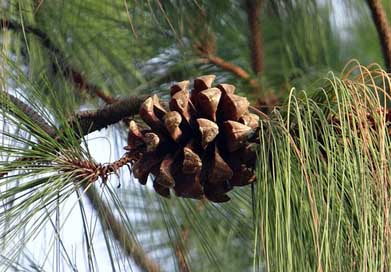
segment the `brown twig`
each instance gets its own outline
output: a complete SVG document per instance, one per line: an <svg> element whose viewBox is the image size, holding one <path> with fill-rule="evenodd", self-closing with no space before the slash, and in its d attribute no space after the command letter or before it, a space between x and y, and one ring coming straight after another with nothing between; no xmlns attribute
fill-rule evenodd
<svg viewBox="0 0 391 272"><path fill-rule="evenodd" d="M386 13L382 5L381 0L367 0L367 3L371 12L373 20L377 30L381 45L384 60L387 72L391 72L391 29L388 23Z"/></svg>
<svg viewBox="0 0 391 272"><path fill-rule="evenodd" d="M130 96L130 97L120 100L113 104L107 106L101 109L93 111L86 111L77 113L70 121L70 126L74 128L78 133L80 137L101 129L113 124L117 123L123 119L139 113L138 112L141 104L145 98L144 96Z"/></svg>
<svg viewBox="0 0 391 272"><path fill-rule="evenodd" d="M179 235L180 240L176 242L175 247L174 249L178 264L179 271L184 272L189 272L191 271L187 263L183 246L186 242L188 240L189 232L189 228L187 227L183 227Z"/></svg>
<svg viewBox="0 0 391 272"><path fill-rule="evenodd" d="M71 81L74 86L80 90L84 90L102 99L105 103L110 104L116 102L116 99L104 93L104 91L98 86L90 82L76 69L70 65L70 64L66 59L65 54L54 44L46 33L39 29L31 26L26 25L22 25L15 21L2 18L4 19L0 19L0 29L11 29L15 31L27 33L32 34L40 40L43 46L49 50L58 60L58 62L61 66L61 71L66 78Z"/></svg>
<svg viewBox="0 0 391 272"><path fill-rule="evenodd" d="M264 70L264 50L262 36L262 31L260 23L260 18L263 4L264 0L244 0L245 8L247 15L248 24L249 30L248 40L250 49L250 58L253 72L257 75L258 79L263 74ZM258 81L253 80L258 83L253 85L254 94L257 98L257 103L256 107L260 109L265 112L270 112L274 107L278 101L277 97L272 93L267 94L262 88Z"/></svg>
<svg viewBox="0 0 391 272"><path fill-rule="evenodd" d="M65 65L64 67L69 75L71 75L69 77L71 81L74 85L76 87L80 90L85 90L90 93L94 95L95 95L101 99L107 104L112 104L116 102L117 100L111 96L104 93L104 92L101 88L94 84L90 82L78 71L74 69L68 65Z"/></svg>
<svg viewBox="0 0 391 272"><path fill-rule="evenodd" d="M75 158L66 154L59 154L57 158L51 163L58 165L63 172L76 173L75 179L80 180L87 184L94 183L100 178L103 183L106 183L110 175L115 174L118 176L118 172L122 167L127 166L132 162L132 157L129 153L125 153L125 155L116 161L111 163L100 164L88 159L80 160L79 158Z"/></svg>
<svg viewBox="0 0 391 272"><path fill-rule="evenodd" d="M260 87L257 81L251 78L250 74L240 67L219 57L209 53L207 54L203 54L207 61L227 71L248 82L252 87L256 88Z"/></svg>
<svg viewBox="0 0 391 272"><path fill-rule="evenodd" d="M256 80L252 79L251 75L241 67L222 58L216 55L216 39L215 34L211 31L202 23L201 26L197 25L197 27L190 25L191 28L195 28L192 30L197 33L201 29L203 30L201 36L194 42L193 47L198 55L202 57L206 63L211 63L219 67L224 70L229 72L238 77L248 82L251 87L255 89L259 89L259 85ZM205 10L201 8L198 22L205 22L207 17Z"/></svg>
<svg viewBox="0 0 391 272"><path fill-rule="evenodd" d="M50 137L54 137L56 133L56 130L42 118L40 114L33 109L33 108L22 101L16 97L10 94L3 91L0 91L0 108L8 108L10 111L15 113L9 103L11 103L15 105L18 109L30 118L33 123L37 125L40 129L47 133Z"/></svg>
<svg viewBox="0 0 391 272"><path fill-rule="evenodd" d="M73 128L77 133L81 137L93 132L101 129L113 124L117 123L123 119L139 113L138 112L141 104L145 98L144 96L132 96L119 100L115 103L98 110L92 111L85 111L77 113L76 115L69 120L69 126ZM39 127L51 137L54 138L58 137L57 134L57 130L45 121L37 111L16 97L4 92L0 92L0 108L9 107L9 103L13 104L21 111L29 117L33 123ZM12 107L8 109L12 112ZM10 102L6 102L8 98Z"/></svg>
<svg viewBox="0 0 391 272"><path fill-rule="evenodd" d="M110 231L121 247L128 256L131 256L134 261L142 271L151 272L159 272L160 268L158 264L148 257L148 256L141 246L131 233L123 224L123 223L116 218L108 206L101 198L96 188L91 186L86 190L85 194L92 205L98 214L98 218L99 218L104 229Z"/></svg>
<svg viewBox="0 0 391 272"><path fill-rule="evenodd" d="M209 53L205 53L198 49L200 53L206 58L205 61L213 64L221 68L226 71L230 72L240 78L248 82L248 84L252 87L258 98L257 100L256 107L265 112L270 112L273 108L278 102L278 99L272 93L267 96L260 97L261 87L260 83L256 79L252 78L250 74L240 67L219 57Z"/></svg>
<svg viewBox="0 0 391 272"><path fill-rule="evenodd" d="M264 67L264 56L262 38L262 34L259 22L259 18L261 10L262 0L246 0L246 9L250 33L249 38L249 42L251 53L251 60L252 68L255 74L260 75L263 73Z"/></svg>
<svg viewBox="0 0 391 272"><path fill-rule="evenodd" d="M175 255L177 259L179 270L179 271L183 272L187 272L191 271L191 270L186 260L184 247L185 247L190 235L190 229L188 225L186 226L182 226L182 228L180 232L179 238L176 242L174 248ZM202 198L199 202L197 202L195 209L197 212L201 212L205 207L205 203L206 204L208 200L206 198Z"/></svg>

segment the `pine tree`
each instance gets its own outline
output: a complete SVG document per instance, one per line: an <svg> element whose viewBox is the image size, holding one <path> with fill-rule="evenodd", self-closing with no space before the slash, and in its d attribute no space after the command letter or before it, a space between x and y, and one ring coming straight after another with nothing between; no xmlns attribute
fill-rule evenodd
<svg viewBox="0 0 391 272"><path fill-rule="evenodd" d="M1 117L0 176L2 208L0 212L1 270L93 271L98 270L129 271L332 271L385 271L390 269L389 158L391 113L389 109L391 33L388 15L391 7L379 0L349 1L343 5L328 1L303 0L148 1L74 0L62 1L2 0L0 4L0 41L1 45L0 94ZM352 19L341 23L339 13L352 14Z"/></svg>

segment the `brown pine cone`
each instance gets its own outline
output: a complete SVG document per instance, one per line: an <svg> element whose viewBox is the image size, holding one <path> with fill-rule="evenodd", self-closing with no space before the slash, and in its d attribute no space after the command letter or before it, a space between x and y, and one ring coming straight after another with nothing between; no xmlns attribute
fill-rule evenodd
<svg viewBox="0 0 391 272"><path fill-rule="evenodd" d="M152 175L154 179L153 186L156 192L165 197L169 197L171 188L177 196L198 199L205 197L214 202L227 202L230 198L225 194L235 186L242 186L252 183L255 179L254 169L256 160L257 138L259 117L249 112L249 101L244 97L234 94L235 86L227 84L222 84L212 87L212 83L215 79L215 75L207 75L196 78L191 93L188 89L189 81L183 81L171 86L171 98L168 109L163 106L156 95L149 98L142 104L139 113L144 122L148 125L150 129L140 129L134 121L129 122L128 154L134 160L133 169L134 176L139 179L140 183L146 184L148 176Z"/></svg>

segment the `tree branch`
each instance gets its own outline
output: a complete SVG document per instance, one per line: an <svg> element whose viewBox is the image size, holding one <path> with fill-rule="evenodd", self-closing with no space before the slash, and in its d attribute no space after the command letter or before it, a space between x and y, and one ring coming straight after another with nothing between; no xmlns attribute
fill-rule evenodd
<svg viewBox="0 0 391 272"><path fill-rule="evenodd" d="M95 187L91 186L89 187L85 194L95 210L98 214L98 218L100 219L102 226L104 230L109 230L127 255L132 257L132 258L142 271L151 272L159 272L160 270L159 265L149 258L148 258L146 253L129 231L123 226L122 222L118 221L114 215L111 210L104 202L99 195Z"/></svg>
<svg viewBox="0 0 391 272"><path fill-rule="evenodd" d="M207 52L203 51L202 48L197 48L199 54L205 57L205 61L213 64L227 71L248 82L248 83L253 89L255 94L260 94L261 86L257 80L251 77L249 73L242 68L219 57ZM267 112L271 111L276 104L277 104L278 100L272 93L267 96L261 97L258 96L257 103L256 107L260 109L263 112Z"/></svg>
<svg viewBox="0 0 391 272"><path fill-rule="evenodd" d="M245 8L247 15L249 30L249 44L251 55L250 55L252 67L253 72L259 77L263 74L264 70L264 50L262 36L262 30L260 24L260 18L262 9L263 0L245 0ZM274 107L278 101L278 98L272 93L266 94L262 88L261 83L260 85L256 80L257 84L253 89L256 96L258 97L256 106L260 109L265 112L270 112Z"/></svg>
<svg viewBox="0 0 391 272"><path fill-rule="evenodd" d="M175 254L177 259L179 271L182 272L189 272L191 271L187 263L183 246L186 242L188 240L189 232L189 228L185 227L181 230L181 231L179 235L180 241L177 241L174 247Z"/></svg>
<svg viewBox="0 0 391 272"><path fill-rule="evenodd" d="M131 96L121 100L119 100L113 104L105 106L104 108L94 111L85 111L77 113L70 121L70 126L74 128L78 133L80 137L101 129L118 122L127 117L138 114L140 106L145 99L144 96Z"/></svg>
<svg viewBox="0 0 391 272"><path fill-rule="evenodd" d="M64 54L59 50L49 38L46 33L36 28L29 26L23 26L13 20L0 19L0 29L6 28L33 34L40 39L44 47L45 47L57 57L63 65L64 72L77 88L81 90L84 89L98 96L109 105L101 110L84 112L78 113L70 122L71 126L77 129L80 136L83 136L94 131L99 130L110 125L118 122L122 119L138 113L139 107L144 99L139 97L129 97L125 99L118 100L106 95L99 87L87 81L82 75L82 74L73 68L66 62ZM27 110L29 106L17 99L12 102L18 104L22 110ZM29 110L29 115L32 120L36 117L40 117L39 114L30 114L34 112ZM50 126L45 128L51 130L49 135L53 136L55 132ZM16 97L9 96L11 99ZM42 124L42 122L37 122Z"/></svg>
<svg viewBox="0 0 391 272"><path fill-rule="evenodd" d="M387 72L391 72L391 29L387 21L386 13L382 5L381 0L367 0L367 3L371 12L373 20L377 30L381 45L382 51L383 56Z"/></svg>
<svg viewBox="0 0 391 272"><path fill-rule="evenodd" d="M41 30L31 26L22 25L17 22L13 20L3 19L0 18L0 29L10 29L19 32L23 32L31 34L38 38L41 42L44 47L46 48L58 59L61 66L61 71L66 78L68 78L77 89L81 90L85 90L90 93L102 99L105 103L110 104L114 103L116 99L104 93L104 91L98 86L90 82L78 71L67 62L64 54L50 39L46 33Z"/></svg>
<svg viewBox="0 0 391 272"><path fill-rule="evenodd" d="M56 133L56 130L42 118L40 114L37 112L31 107L16 97L10 94L3 91L0 91L0 108L10 107L9 106L9 101L13 104L21 111L27 116L31 119L31 121L39 127L51 137L55 137ZM13 112L12 108L9 108L10 111ZM9 100L8 104L7 100Z"/></svg>
<svg viewBox="0 0 391 272"><path fill-rule="evenodd" d="M264 56L262 38L262 34L261 29L259 23L259 18L261 9L262 1L260 0L246 0L246 9L250 33L249 38L249 42L251 53L251 60L252 68L255 74L260 75L263 73L264 67Z"/></svg>
<svg viewBox="0 0 391 272"><path fill-rule="evenodd" d="M84 111L77 113L69 120L69 124L77 133L80 138L95 131L100 130L108 126L116 123L127 117L138 114L141 103L145 100L145 96L129 96L129 97L119 100L115 104L108 105L101 109L93 111ZM29 117L33 123L37 125L51 137L56 138L57 136L57 131L40 116L40 114L31 107L16 97L1 90L0 95L0 107L4 108L9 105L6 101L7 99L17 107L21 111Z"/></svg>
<svg viewBox="0 0 391 272"><path fill-rule="evenodd" d="M104 230L109 230L113 236L117 241L126 255L132 258L142 271L160 272L159 265L149 258L146 253L136 240L122 223L116 219L110 208L103 202L95 188L90 186L85 194L88 199L97 213L100 221ZM82 136L86 134L122 120L124 118L138 113L139 107L144 98L137 97L130 97L96 111L78 113L71 123L74 127L77 121L79 122ZM32 108L14 96L4 93L4 96L0 96L0 107L7 107L6 99L10 99L10 101L24 113L38 126L49 135L55 138L56 130L52 127ZM126 156L111 164L97 166L96 172L100 174L102 178L106 178L110 173L115 172L121 167L128 163L129 159ZM8 172L0 172L0 177L5 176ZM82 186L86 188L87 183Z"/></svg>
<svg viewBox="0 0 391 272"><path fill-rule="evenodd" d="M207 54L201 54L207 59L205 60L229 72L246 81L254 88L258 88L259 86L258 82L256 80L252 79L249 73L239 66L238 66L219 57L209 53L205 53Z"/></svg>

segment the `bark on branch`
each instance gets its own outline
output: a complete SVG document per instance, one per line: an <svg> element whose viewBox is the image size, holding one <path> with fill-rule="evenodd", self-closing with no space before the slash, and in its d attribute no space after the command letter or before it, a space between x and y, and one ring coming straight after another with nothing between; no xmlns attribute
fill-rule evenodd
<svg viewBox="0 0 391 272"><path fill-rule="evenodd" d="M132 96L119 100L113 104L108 105L101 109L93 111L85 111L77 113L69 121L69 126L75 130L79 137L82 137L95 131L100 130L110 125L117 123L127 117L138 114L141 103L145 100L144 96ZM9 103L13 104L21 111L29 117L33 123L39 127L51 137L56 138L58 131L45 121L37 111L16 97L4 92L0 92L0 108L4 108L9 107ZM11 107L9 110L13 111Z"/></svg>
<svg viewBox="0 0 391 272"><path fill-rule="evenodd" d="M386 13L382 5L381 0L367 0L367 3L371 12L372 17L377 30L380 41L383 56L387 72L391 72L391 28L388 23Z"/></svg>
<svg viewBox="0 0 391 272"><path fill-rule="evenodd" d="M252 68L255 74L259 75L263 73L264 67L264 56L262 38L262 34L261 29L259 23L259 18L261 10L261 0L246 0L246 9L248 22L250 33L249 38L249 42L251 53L251 60Z"/></svg>
<svg viewBox="0 0 391 272"><path fill-rule="evenodd" d="M123 119L130 116L138 114L141 103L145 100L145 97L131 96L121 100L119 100L113 104L108 105L101 109L93 111L85 111L77 113L70 121L70 126L74 128L81 137L90 133L101 129L113 124L117 123Z"/></svg>
<svg viewBox="0 0 391 272"><path fill-rule="evenodd" d="M54 44L46 33L41 30L31 26L26 25L22 25L17 22L13 20L3 19L0 18L0 29L8 29L13 30L17 32L24 32L33 35L39 39L44 47L50 51L58 60L58 62L61 66L61 71L66 78L70 80L75 87L80 90L84 90L102 99L105 103L110 104L114 103L116 100L112 97L104 93L102 89L98 86L88 81L82 74L82 73L70 65L67 61L64 53Z"/></svg>
<svg viewBox="0 0 391 272"><path fill-rule="evenodd" d="M32 122L37 125L37 126L51 137L55 137L56 132L55 128L54 128L43 119L40 114L33 109L33 108L16 97L3 91L0 91L0 108L4 108L8 107L10 111L14 113L15 113L13 109L9 108L9 104L10 102L15 105L18 109L31 119Z"/></svg>

